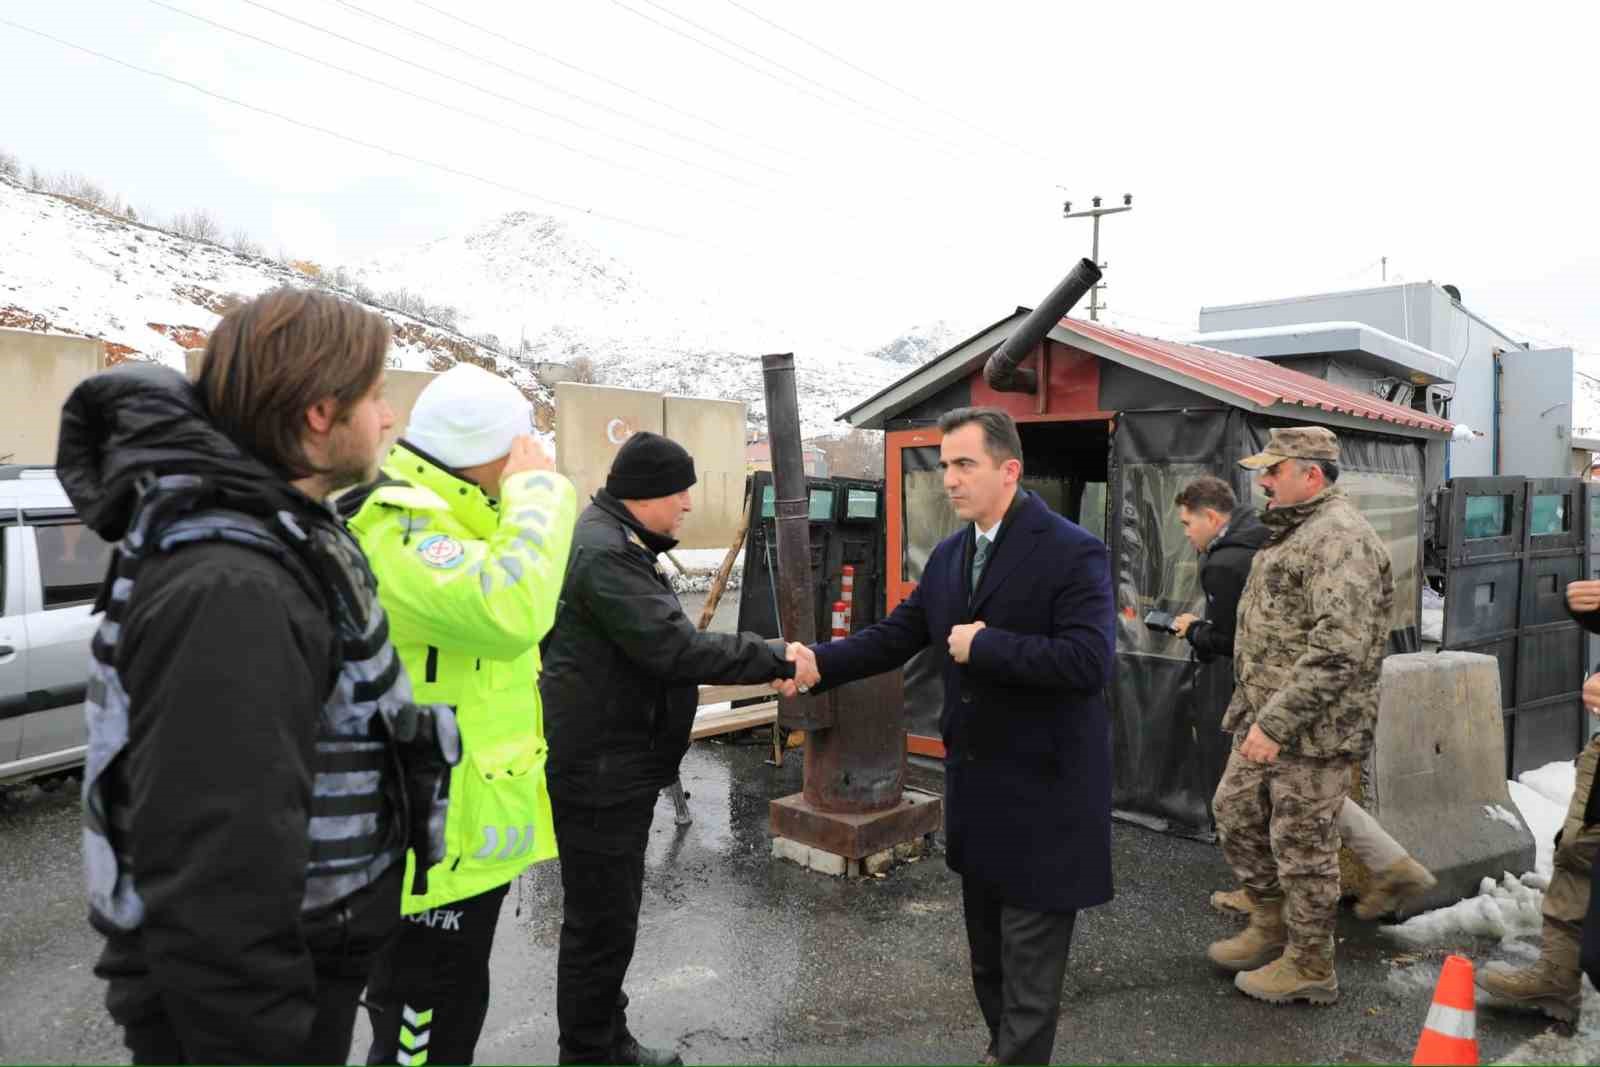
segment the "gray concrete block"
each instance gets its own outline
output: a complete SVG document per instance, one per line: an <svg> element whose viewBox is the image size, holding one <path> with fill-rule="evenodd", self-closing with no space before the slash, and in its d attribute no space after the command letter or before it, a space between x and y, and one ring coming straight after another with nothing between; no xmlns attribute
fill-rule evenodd
<svg viewBox="0 0 1600 1067"><path fill-rule="evenodd" d="M813 870L821 873L843 877L847 872L847 862L846 857L815 848L810 848L808 866Z"/></svg>
<svg viewBox="0 0 1600 1067"><path fill-rule="evenodd" d="M778 836L772 838L772 854L774 858L787 860L795 863L803 867L809 867L811 859L811 847L792 839Z"/></svg>
<svg viewBox="0 0 1600 1067"><path fill-rule="evenodd" d="M1452 652L1392 655L1384 660L1371 780L1367 784L1367 805L1390 835L1439 878L1439 886L1410 910L1429 910L1475 894L1481 878L1533 870L1535 851L1533 838L1510 796L1505 776L1505 755L1498 668L1494 657L1472 653ZM1500 807L1517 816L1516 826L1485 812Z"/></svg>

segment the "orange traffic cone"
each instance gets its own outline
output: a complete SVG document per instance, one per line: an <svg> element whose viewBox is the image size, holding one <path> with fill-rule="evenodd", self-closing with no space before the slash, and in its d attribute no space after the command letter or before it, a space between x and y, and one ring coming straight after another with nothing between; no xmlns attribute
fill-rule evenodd
<svg viewBox="0 0 1600 1067"><path fill-rule="evenodd" d="M1470 960L1458 955L1451 955L1445 960L1419 1042L1412 1061L1413 1065L1478 1065L1478 1046L1475 1035L1475 1007L1473 987L1473 966Z"/></svg>

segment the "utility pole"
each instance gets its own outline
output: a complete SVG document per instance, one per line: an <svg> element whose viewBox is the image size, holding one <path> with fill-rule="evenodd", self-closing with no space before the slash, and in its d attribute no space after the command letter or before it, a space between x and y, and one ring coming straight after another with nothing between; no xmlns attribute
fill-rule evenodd
<svg viewBox="0 0 1600 1067"><path fill-rule="evenodd" d="M1381 276L1382 282L1386 284L1387 270L1386 272L1387 256L1380 257L1381 271L1382 272Z"/></svg>
<svg viewBox="0 0 1600 1067"><path fill-rule="evenodd" d="M1124 194L1122 206L1102 207L1102 196L1093 196L1091 209L1073 212L1070 199L1064 203L1064 218L1091 217L1093 221L1093 232L1091 261L1103 270L1107 265L1099 261L1099 232L1101 216L1132 210L1132 194ZM1092 287L1090 294L1089 316L1092 321L1097 321L1099 310L1104 306L1099 299L1099 292L1104 286L1103 282Z"/></svg>

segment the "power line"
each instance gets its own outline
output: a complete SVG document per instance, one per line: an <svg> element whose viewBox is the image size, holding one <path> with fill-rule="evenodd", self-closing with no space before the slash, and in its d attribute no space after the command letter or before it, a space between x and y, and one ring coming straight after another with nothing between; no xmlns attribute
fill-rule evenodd
<svg viewBox="0 0 1600 1067"><path fill-rule="evenodd" d="M886 79L869 69L859 65L816 42L778 23L736 0L725 0L732 6L760 22L804 44L840 64L888 88L919 104L958 122L1009 148L1029 155L1041 162L1054 166L1056 162L1025 145L1018 144L983 127Z"/></svg>
<svg viewBox="0 0 1600 1067"><path fill-rule="evenodd" d="M739 208L757 215L768 215L770 208L736 198L574 146L542 133L536 133L484 114L443 101L385 81L171 5L162 0L146 0L151 4L258 43L413 99L472 118L492 127L503 129L541 144L547 143L568 152L614 168L693 192L714 200L720 205ZM870 226L876 223L876 219L848 210L834 211L802 206L801 211L821 219L843 218ZM782 190L743 181L746 186L759 191L782 196ZM962 251L947 241L934 241L935 245L952 252Z"/></svg>
<svg viewBox="0 0 1600 1067"><path fill-rule="evenodd" d="M198 84L161 71L149 69L0 16L0 23L142 74L185 87L217 100L308 130L393 157L545 203L564 210L715 249L723 247L697 237L583 206L470 172L451 165L413 155L388 146L364 140L217 92Z"/></svg>
<svg viewBox="0 0 1600 1067"><path fill-rule="evenodd" d="M216 100L307 130L414 164L533 200L572 213L617 224L759 263L760 259L750 252L692 234L669 229L613 213L588 207L380 144L362 139L218 92L201 85L158 70L153 70L0 16L1 24L138 73L184 87ZM882 279L843 270L831 262L818 271L855 284L874 285ZM846 348L850 348L824 333L823 338Z"/></svg>
<svg viewBox="0 0 1600 1067"><path fill-rule="evenodd" d="M866 110L877 110L803 75L794 72L801 82L792 81L690 34L631 6L623 0L610 0L613 4L638 17L793 90L801 92L832 107L839 107L839 101L824 96L802 83L811 82L854 102ZM902 135L919 132L906 127L891 114L889 123L866 115L865 120L875 126ZM729 40L685 17L674 13L649 0L642 1L714 37ZM733 46L774 67L788 71L788 67L754 50L730 41ZM938 144L946 153L964 158L975 153Z"/></svg>
<svg viewBox="0 0 1600 1067"><path fill-rule="evenodd" d="M545 133L536 133L487 115L440 100L309 54L180 8L160 0L146 0L151 4L299 58L439 108L467 116L492 127L506 130L539 143L552 145L563 150L605 165L634 173L652 180L662 182L755 211L762 210L755 205L727 199L723 194L672 178L568 144Z"/></svg>
<svg viewBox="0 0 1600 1067"><path fill-rule="evenodd" d="M749 186L749 182L741 177L605 131L572 118L474 83L278 10L256 0L240 0L248 5L304 27L429 74L464 86L593 134L610 139L631 148L664 158L676 163L713 174L739 184Z"/></svg>
<svg viewBox="0 0 1600 1067"><path fill-rule="evenodd" d="M764 163L691 135L672 130L623 110L570 91L522 71L446 41L344 0L332 0L337 4L361 15L417 38L435 47L447 49L474 61L512 75L590 107L641 125L654 132L679 139L738 161L744 164L777 173L775 169Z"/></svg>
<svg viewBox="0 0 1600 1067"><path fill-rule="evenodd" d="M788 154L786 150L745 132L732 129L700 114L690 111L532 46L423 0L410 0L415 4L436 14L538 57L588 77L669 111L703 124L720 132L777 153Z"/></svg>

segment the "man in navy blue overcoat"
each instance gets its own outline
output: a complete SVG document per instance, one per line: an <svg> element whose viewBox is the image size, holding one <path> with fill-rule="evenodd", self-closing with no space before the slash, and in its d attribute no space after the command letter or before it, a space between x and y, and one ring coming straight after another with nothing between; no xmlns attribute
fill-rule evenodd
<svg viewBox="0 0 1600 1067"><path fill-rule="evenodd" d="M824 688L897 668L925 646L937 649L945 694L940 726L945 749L947 866L961 875L975 994L992 1036L985 1062L1045 1063L1053 1047L1066 962L1076 911L1111 900L1110 837L1111 737L1105 696L1114 662L1114 609L1106 545L1019 486L1023 453L1011 416L995 409L963 408L942 418L941 466L947 493L964 526L934 548L917 588L887 618L851 637L812 646L813 672L802 662L797 682Z"/></svg>

